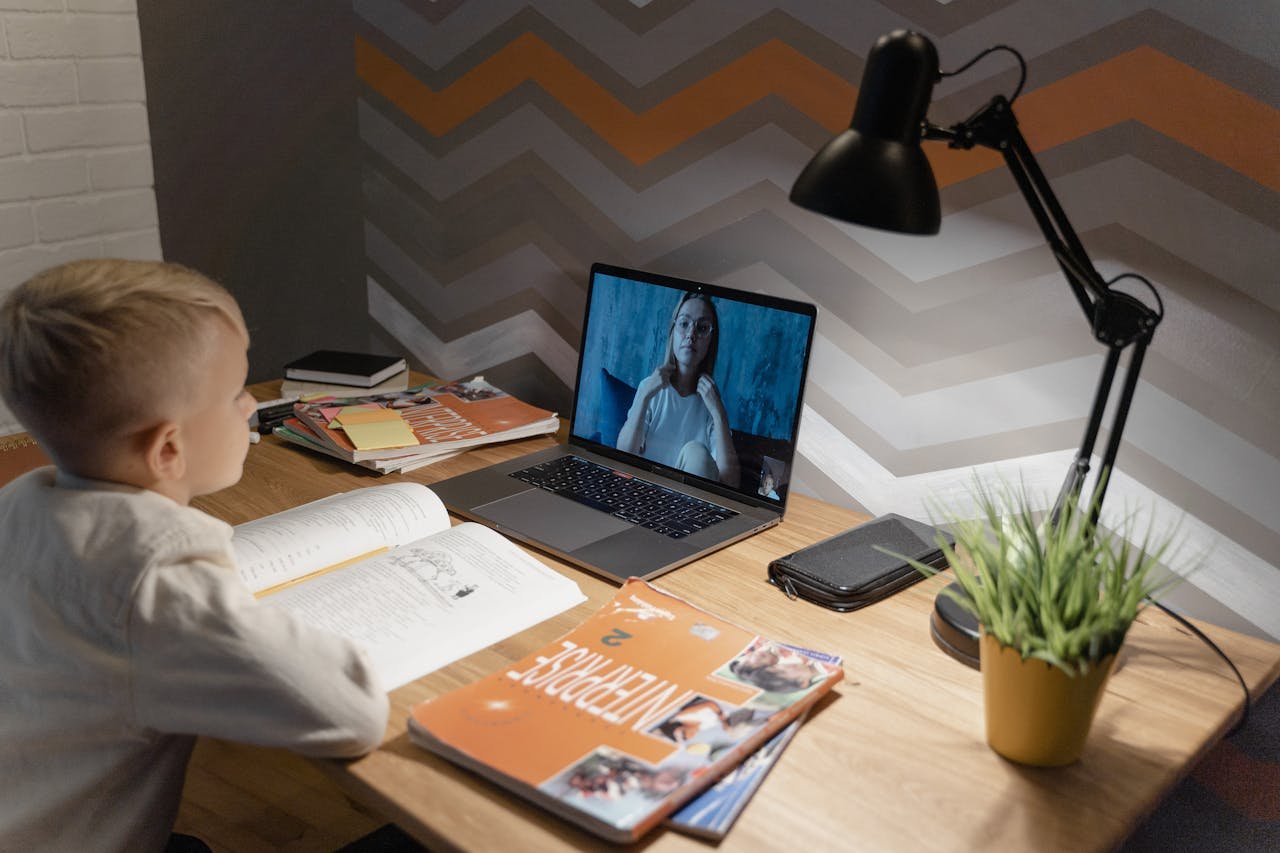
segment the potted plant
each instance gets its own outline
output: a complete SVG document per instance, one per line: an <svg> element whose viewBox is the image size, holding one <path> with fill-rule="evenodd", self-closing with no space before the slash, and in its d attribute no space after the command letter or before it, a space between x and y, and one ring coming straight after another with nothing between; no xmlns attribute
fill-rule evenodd
<svg viewBox="0 0 1280 853"><path fill-rule="evenodd" d="M1039 520L1024 487L1016 491L1006 485L994 493L979 482L972 491L981 517L968 520L945 514L956 545L940 542L960 589L945 590L980 622L980 653L987 741L996 752L1012 760L1038 766L1058 766L1075 762L1082 752L1097 704L1128 630L1149 596L1166 585L1155 570L1171 543L1167 536L1156 541L1149 526L1140 547L1133 545L1135 518L1130 514L1113 532L1094 526L1088 509L1065 505L1056 524ZM930 575L937 570L913 561L917 570Z"/></svg>

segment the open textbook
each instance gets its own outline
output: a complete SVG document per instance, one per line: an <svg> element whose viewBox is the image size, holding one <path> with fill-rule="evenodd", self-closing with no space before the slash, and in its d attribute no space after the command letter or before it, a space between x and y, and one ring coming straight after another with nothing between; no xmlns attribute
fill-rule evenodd
<svg viewBox="0 0 1280 853"><path fill-rule="evenodd" d="M416 483L399 483L342 493L237 526L232 540L242 580L269 606L292 610L310 624L347 636L365 648L387 689L392 689L538 623L585 600L576 583L541 563L498 533L472 522L452 527L445 507L427 487Z"/></svg>

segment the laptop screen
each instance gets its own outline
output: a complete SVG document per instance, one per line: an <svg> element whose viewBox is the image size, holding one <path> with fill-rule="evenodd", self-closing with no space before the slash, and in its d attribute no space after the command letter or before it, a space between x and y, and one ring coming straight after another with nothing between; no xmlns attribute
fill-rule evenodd
<svg viewBox="0 0 1280 853"><path fill-rule="evenodd" d="M667 473L682 472L691 481L750 502L782 507L789 487L816 313L812 304L596 263L590 277L570 435L573 442L589 446L593 451L653 470Z"/></svg>

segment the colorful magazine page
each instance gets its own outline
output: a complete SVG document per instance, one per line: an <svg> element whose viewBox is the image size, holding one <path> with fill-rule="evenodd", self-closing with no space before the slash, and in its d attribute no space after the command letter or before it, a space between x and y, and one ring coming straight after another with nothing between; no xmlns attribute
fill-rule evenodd
<svg viewBox="0 0 1280 853"><path fill-rule="evenodd" d="M630 579L612 601L559 640L506 669L414 707L408 724L414 742L482 775L612 842L632 842L660 823L664 817L711 785L807 710L843 677L837 658L810 657L715 616L637 579Z"/></svg>

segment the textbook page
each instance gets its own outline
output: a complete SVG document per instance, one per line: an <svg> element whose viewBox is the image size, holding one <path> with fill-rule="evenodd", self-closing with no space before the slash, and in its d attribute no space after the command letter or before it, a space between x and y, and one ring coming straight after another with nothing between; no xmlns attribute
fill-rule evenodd
<svg viewBox="0 0 1280 853"><path fill-rule="evenodd" d="M280 590L263 599L263 605L290 610L310 625L344 635L364 647L388 691L534 625L587 599L575 582L542 564L497 532L469 521L363 561Z"/></svg>
<svg viewBox="0 0 1280 853"><path fill-rule="evenodd" d="M450 527L446 508L429 488L417 483L398 483L358 489L334 495L236 526L232 543L240 576L253 592L259 593L330 567L334 567L374 552L404 544Z"/></svg>

